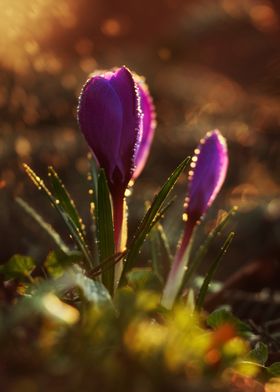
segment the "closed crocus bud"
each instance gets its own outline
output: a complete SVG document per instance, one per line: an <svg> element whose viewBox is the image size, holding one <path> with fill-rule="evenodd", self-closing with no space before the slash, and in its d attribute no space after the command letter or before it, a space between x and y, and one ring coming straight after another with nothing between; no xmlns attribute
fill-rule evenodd
<svg viewBox="0 0 280 392"><path fill-rule="evenodd" d="M94 75L87 81L81 93L79 102L78 113L79 124L82 132L93 153L99 164L105 171L109 187L112 195L119 194L123 194L133 174L135 167L135 158L141 137L143 120L138 89L131 73L125 66L113 72L108 72L101 75Z"/></svg>
<svg viewBox="0 0 280 392"><path fill-rule="evenodd" d="M205 138L202 139L192 159L191 168L189 175L189 179L188 194L185 203L185 213L186 223L185 232L181 248L185 248L186 244L189 240L193 229L197 222L203 217L207 210L212 204L221 188L226 176L228 165L228 153L225 139L217 129L206 134Z"/></svg>
<svg viewBox="0 0 280 392"><path fill-rule="evenodd" d="M116 70L99 75L93 75L86 83L82 90L79 101L78 118L80 128L100 167L104 169L107 179L112 198L114 219L115 245L116 252L123 250L126 241L125 236L126 221L124 211L124 195L130 180L135 180L142 170L145 164L153 137L155 125L153 104L147 88L143 82L137 75L134 75L124 66Z"/></svg>
<svg viewBox="0 0 280 392"><path fill-rule="evenodd" d="M191 168L189 175L189 181L188 192L184 207L184 213L185 227L182 239L178 249L168 277L163 296L162 303L168 308L172 306L180 289L188 260L190 248L190 244L194 228L201 219L212 204L221 188L225 178L228 166L228 153L225 139L217 129L206 134L205 138L202 139L192 159Z"/></svg>

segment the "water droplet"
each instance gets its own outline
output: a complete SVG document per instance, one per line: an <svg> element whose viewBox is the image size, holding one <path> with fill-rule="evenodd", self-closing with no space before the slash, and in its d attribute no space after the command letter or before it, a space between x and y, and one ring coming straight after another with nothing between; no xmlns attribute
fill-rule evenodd
<svg viewBox="0 0 280 392"><path fill-rule="evenodd" d="M134 180L131 179L128 184L128 187L132 187L134 184Z"/></svg>
<svg viewBox="0 0 280 392"><path fill-rule="evenodd" d="M125 191L125 197L129 197L132 193L132 191L131 190L127 188Z"/></svg>
<svg viewBox="0 0 280 392"><path fill-rule="evenodd" d="M57 198L55 201L55 204L59 205L60 203L60 202Z"/></svg>
<svg viewBox="0 0 280 392"><path fill-rule="evenodd" d="M89 189L88 193L91 195L94 193L93 189Z"/></svg>
<svg viewBox="0 0 280 392"><path fill-rule="evenodd" d="M187 213L183 213L182 218L185 223L188 219L188 214Z"/></svg>
<svg viewBox="0 0 280 392"><path fill-rule="evenodd" d="M90 213L93 214L94 212L95 206L93 202L91 202L90 205Z"/></svg>

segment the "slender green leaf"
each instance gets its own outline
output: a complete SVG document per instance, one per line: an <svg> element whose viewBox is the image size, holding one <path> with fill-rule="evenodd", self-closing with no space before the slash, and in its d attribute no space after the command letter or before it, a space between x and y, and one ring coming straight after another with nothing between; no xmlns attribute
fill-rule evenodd
<svg viewBox="0 0 280 392"><path fill-rule="evenodd" d="M100 169L95 159L92 156L89 160L90 164L90 171L88 175L88 178L90 186L89 192L90 198L90 212L92 220L91 229L93 241L93 251L95 263L97 265L100 263L99 256L98 242L97 227L97 221L98 199L98 185L99 171Z"/></svg>
<svg viewBox="0 0 280 392"><path fill-rule="evenodd" d="M151 230L149 238L151 253L152 265L154 273L158 276L161 281L163 282L162 264L162 258L163 258L162 254L162 250L160 244L159 234L157 229L157 225Z"/></svg>
<svg viewBox="0 0 280 392"><path fill-rule="evenodd" d="M187 166L189 162L190 158L188 156L174 171L165 183L161 189L155 197L149 209L145 215L137 230L135 235L131 243L128 247L127 255L125 261L123 270L120 281L120 285L124 285L126 282L126 276L127 272L131 269L136 261L136 258L146 238L150 231L153 226L154 221L167 198L177 181L180 175Z"/></svg>
<svg viewBox="0 0 280 392"><path fill-rule="evenodd" d="M92 200L95 205L95 207L97 207L98 199L98 185L99 173L100 169L95 159L93 158L91 159L90 160L90 172L88 178L90 181L92 185L92 188L90 189L90 193L92 197Z"/></svg>
<svg viewBox="0 0 280 392"><path fill-rule="evenodd" d="M92 257L87 244L84 240L84 239L80 232L74 224L71 219L67 219L67 216L65 220L65 222L68 227L71 234L78 247L79 247L84 256L85 260L86 259L89 266L90 267L92 267L93 263ZM63 217L63 212L62 215Z"/></svg>
<svg viewBox="0 0 280 392"><path fill-rule="evenodd" d="M184 289L191 278L198 268L209 248L217 237L225 228L234 214L236 213L238 207L233 207L225 216L221 221L209 234L204 242L200 247L196 253L192 261L189 265L184 277L180 292Z"/></svg>
<svg viewBox="0 0 280 392"><path fill-rule="evenodd" d="M231 232L226 239L217 257L212 264L209 269L202 286L199 293L196 303L196 307L199 311L202 307L208 290L208 287L222 259L229 247L232 241L234 236L234 232Z"/></svg>
<svg viewBox="0 0 280 392"><path fill-rule="evenodd" d="M52 239L61 251L66 254L70 254L71 253L71 249L66 245L60 236L50 224L46 222L44 218L36 211L25 201L19 197L18 198L17 196L16 201L24 210L27 213L39 224Z"/></svg>
<svg viewBox="0 0 280 392"><path fill-rule="evenodd" d="M98 180L98 198L96 214L97 220L97 233L98 239L99 257L101 262L114 254L115 247L114 246L114 233L110 195L104 170L100 169ZM107 288L112 295L114 288L114 268L113 266L110 268L102 270L102 279L103 283Z"/></svg>
<svg viewBox="0 0 280 392"><path fill-rule="evenodd" d="M107 258L101 263L99 264L88 272L87 275L91 277L96 277L103 273L101 272L113 267L114 266L124 258L126 254L126 251L122 252L120 252L116 253L111 256Z"/></svg>
<svg viewBox="0 0 280 392"><path fill-rule="evenodd" d="M155 218L150 227L150 235L149 233L151 251L152 263L154 272L156 273L159 279L163 282L167 276L170 266L172 262L172 257L168 241L162 226L159 222L164 216L167 211L174 201L173 199L163 205L163 207L159 211ZM147 210L151 206L147 203Z"/></svg>
<svg viewBox="0 0 280 392"><path fill-rule="evenodd" d="M149 238L150 240L151 254L153 270L162 282L164 282L169 270L172 261L172 257L167 239L162 226L158 222L151 230Z"/></svg>
<svg viewBox="0 0 280 392"><path fill-rule="evenodd" d="M48 167L48 175L52 185L53 189L53 194L57 201L58 199L61 206L65 212L71 218L74 223L79 229L79 230L85 237L85 227L75 205L75 203L66 189L62 181L56 172L53 167Z"/></svg>
<svg viewBox="0 0 280 392"><path fill-rule="evenodd" d="M163 247L168 259L168 262L169 266L170 266L173 260L173 255L172 255L169 242L164 229L162 225L160 224L158 224L157 228L159 233L160 239Z"/></svg>
<svg viewBox="0 0 280 392"><path fill-rule="evenodd" d="M64 209L60 202L60 200L55 197L50 191L47 187L42 179L25 163L23 166L27 174L39 190L43 191L48 198L51 203L55 208L58 212L66 225L69 231L71 236L83 254L85 259L90 267L92 267L92 257L82 232L69 215Z"/></svg>
<svg viewBox="0 0 280 392"><path fill-rule="evenodd" d="M150 226L150 231L157 223L161 222L160 221L165 215L168 210L174 202L175 198L174 198L169 201L165 202L164 203L162 207L161 207L155 217Z"/></svg>

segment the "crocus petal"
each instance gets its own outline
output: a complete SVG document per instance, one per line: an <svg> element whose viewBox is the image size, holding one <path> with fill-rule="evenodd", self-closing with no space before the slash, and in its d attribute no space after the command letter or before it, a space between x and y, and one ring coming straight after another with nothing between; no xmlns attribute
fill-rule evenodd
<svg viewBox="0 0 280 392"><path fill-rule="evenodd" d="M147 86L142 82L138 82L137 85L139 90L140 98L140 106L143 113L143 126L142 135L136 155L135 160L135 170L133 174L133 179L138 177L142 171L146 163L149 154L152 141L154 136L155 126L156 126L154 105Z"/></svg>
<svg viewBox="0 0 280 392"><path fill-rule="evenodd" d="M131 74L126 67L122 67L111 77L110 81L112 86L118 95L123 109L123 118L120 143L119 152L119 159L118 166L122 173L126 173L125 180L128 183L134 170L135 162L135 153L136 153L141 135L142 125L142 112L141 112L137 86Z"/></svg>
<svg viewBox="0 0 280 392"><path fill-rule="evenodd" d="M78 117L81 129L86 139L101 167L105 169L107 175L111 180L118 160L118 150L120 143L120 130L122 127L122 106L119 97L111 86L110 82L104 78L97 76L89 80L84 87L80 97L78 112Z"/></svg>
<svg viewBox="0 0 280 392"><path fill-rule="evenodd" d="M218 130L207 133L206 137L202 139L196 151L191 164L192 169L189 174L189 184L188 195L185 206L185 211L187 214L189 223L195 223L205 214L206 210L210 207L217 195L224 181L226 175L228 164L228 156L226 142L225 140Z"/></svg>
<svg viewBox="0 0 280 392"><path fill-rule="evenodd" d="M105 170L109 186L112 193L123 193L133 173L135 164L135 154L138 148L142 126L142 113L140 109L140 104L138 90L131 73L127 68L123 67L114 72L108 72L103 75L91 77L84 87L80 96L78 112L78 118L81 129L99 164Z"/></svg>

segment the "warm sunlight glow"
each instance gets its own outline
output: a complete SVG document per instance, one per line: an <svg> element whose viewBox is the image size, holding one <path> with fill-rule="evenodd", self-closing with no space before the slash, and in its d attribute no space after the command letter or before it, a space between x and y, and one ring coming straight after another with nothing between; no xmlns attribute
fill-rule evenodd
<svg viewBox="0 0 280 392"><path fill-rule="evenodd" d="M67 28L71 27L75 24L75 20L68 3L64 0L57 2L54 0L0 0L1 13L0 36L0 53L1 63L8 68L14 69L18 72L22 72L34 61L38 63L40 49L40 45L42 38L46 39L47 36L52 32L53 22Z"/></svg>

